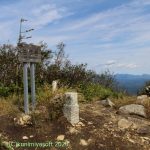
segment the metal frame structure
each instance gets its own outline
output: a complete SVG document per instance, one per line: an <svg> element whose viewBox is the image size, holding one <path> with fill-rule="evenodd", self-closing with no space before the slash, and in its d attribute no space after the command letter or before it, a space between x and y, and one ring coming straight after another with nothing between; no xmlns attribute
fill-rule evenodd
<svg viewBox="0 0 150 150"><path fill-rule="evenodd" d="M32 37L30 36L28 37L22 36L22 33L30 32L31 31L35 29L33 29L27 30L23 32L22 31L22 23L28 20L22 19L20 21L20 29L18 43L18 58L21 63L23 63L23 74L24 92L24 110L26 114L29 114L29 108L28 91L28 65L30 62L30 67L31 85L31 92L32 106L32 110L34 110L36 105L35 92L35 65L36 63L41 61L41 47L33 44L29 44L22 42L23 39L27 39Z"/></svg>

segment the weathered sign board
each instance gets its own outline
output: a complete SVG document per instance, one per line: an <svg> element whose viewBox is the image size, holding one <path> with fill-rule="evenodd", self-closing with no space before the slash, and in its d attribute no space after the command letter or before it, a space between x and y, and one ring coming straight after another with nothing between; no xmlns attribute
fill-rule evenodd
<svg viewBox="0 0 150 150"><path fill-rule="evenodd" d="M31 63L29 62L34 63L41 62L41 47L36 45L23 43L21 43L18 45L19 49L18 58L20 62L24 62Z"/></svg>

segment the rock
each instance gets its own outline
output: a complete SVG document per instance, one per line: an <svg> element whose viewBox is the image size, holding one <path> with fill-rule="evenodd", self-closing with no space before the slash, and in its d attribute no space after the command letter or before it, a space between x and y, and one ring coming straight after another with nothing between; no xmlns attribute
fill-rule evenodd
<svg viewBox="0 0 150 150"><path fill-rule="evenodd" d="M23 140L27 140L30 139L26 136L23 136L22 138Z"/></svg>
<svg viewBox="0 0 150 150"><path fill-rule="evenodd" d="M69 130L70 133L73 134L78 134L76 133L80 132L73 127L70 127Z"/></svg>
<svg viewBox="0 0 150 150"><path fill-rule="evenodd" d="M126 129L132 126L132 122L131 122L126 119L122 119L118 121L118 127L124 129Z"/></svg>
<svg viewBox="0 0 150 150"><path fill-rule="evenodd" d="M58 141L60 141L64 140L65 136L66 135L59 135L57 138Z"/></svg>
<svg viewBox="0 0 150 150"><path fill-rule="evenodd" d="M118 112L122 114L132 114L141 116L147 118L146 111L145 107L141 105L135 104L129 104L131 105L127 105L120 107Z"/></svg>
<svg viewBox="0 0 150 150"><path fill-rule="evenodd" d="M81 122L79 122L73 126L77 127L84 127L86 125L80 121Z"/></svg>
<svg viewBox="0 0 150 150"><path fill-rule="evenodd" d="M128 141L132 143L136 143L135 142L133 139L129 138L128 137Z"/></svg>
<svg viewBox="0 0 150 150"><path fill-rule="evenodd" d="M107 98L106 100L101 100L101 104L106 107L115 107L115 105L111 100Z"/></svg>
<svg viewBox="0 0 150 150"><path fill-rule="evenodd" d="M86 125L80 121L79 123L78 121L78 125L81 125L83 127Z"/></svg>
<svg viewBox="0 0 150 150"><path fill-rule="evenodd" d="M150 122L146 120L141 118L139 119L140 118L128 117L128 120L133 123L133 124L132 128L135 129L137 129L142 126L150 125Z"/></svg>
<svg viewBox="0 0 150 150"><path fill-rule="evenodd" d="M84 139L80 139L80 143L79 144L83 146L87 146L88 144Z"/></svg>
<svg viewBox="0 0 150 150"><path fill-rule="evenodd" d="M26 126L27 125L31 125L32 123L31 116L26 114L22 114L16 118L14 118L14 121L16 125Z"/></svg>
<svg viewBox="0 0 150 150"><path fill-rule="evenodd" d="M139 95L141 96L137 96L137 100L142 100L148 98L148 96L146 95Z"/></svg>
<svg viewBox="0 0 150 150"><path fill-rule="evenodd" d="M150 126L141 126L143 127L139 127L137 130L137 133L140 134L150 134Z"/></svg>
<svg viewBox="0 0 150 150"><path fill-rule="evenodd" d="M35 136L31 135L28 137L32 138Z"/></svg>
<svg viewBox="0 0 150 150"><path fill-rule="evenodd" d="M138 96L137 99L136 103L138 104L145 105L150 103L150 98L146 95L140 95L142 96Z"/></svg>
<svg viewBox="0 0 150 150"><path fill-rule="evenodd" d="M88 142L88 145L92 143L94 140L90 138L89 138L87 142Z"/></svg>
<svg viewBox="0 0 150 150"><path fill-rule="evenodd" d="M89 121L88 124L89 125L93 125L93 122Z"/></svg>

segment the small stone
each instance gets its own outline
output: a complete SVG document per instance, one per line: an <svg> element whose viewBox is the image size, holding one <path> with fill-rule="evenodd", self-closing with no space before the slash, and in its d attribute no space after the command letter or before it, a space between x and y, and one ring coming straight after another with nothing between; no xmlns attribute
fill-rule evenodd
<svg viewBox="0 0 150 150"><path fill-rule="evenodd" d="M105 100L101 100L101 104L106 107L109 107L107 106L111 107L115 107L115 104L108 98Z"/></svg>
<svg viewBox="0 0 150 150"><path fill-rule="evenodd" d="M128 141L132 142L130 143L135 143L135 141L134 140L129 138Z"/></svg>
<svg viewBox="0 0 150 150"><path fill-rule="evenodd" d="M16 118L14 118L14 121L16 125L24 126L29 125L33 124L32 123L31 118L32 117L26 114L21 114Z"/></svg>
<svg viewBox="0 0 150 150"><path fill-rule="evenodd" d="M77 131L74 127L70 127L69 130L70 133L73 134L77 134L78 133L78 129Z"/></svg>
<svg viewBox="0 0 150 150"><path fill-rule="evenodd" d="M23 121L28 122L31 118L31 116L27 115L23 115L22 118Z"/></svg>
<svg viewBox="0 0 150 150"><path fill-rule="evenodd" d="M89 120L88 125L92 125L94 123L90 121Z"/></svg>
<svg viewBox="0 0 150 150"><path fill-rule="evenodd" d="M78 125L81 125L83 128L85 125L85 124L81 122L78 122Z"/></svg>
<svg viewBox="0 0 150 150"><path fill-rule="evenodd" d="M58 141L60 141L64 140L65 136L66 135L59 135L57 138Z"/></svg>
<svg viewBox="0 0 150 150"><path fill-rule="evenodd" d="M84 139L80 139L80 143L79 144L83 146L87 146L88 144Z"/></svg>
<svg viewBox="0 0 150 150"><path fill-rule="evenodd" d="M80 118L80 120L84 121L86 119Z"/></svg>
<svg viewBox="0 0 150 150"><path fill-rule="evenodd" d="M32 138L35 136L31 135L28 137Z"/></svg>
<svg viewBox="0 0 150 150"><path fill-rule="evenodd" d="M145 140L150 140L150 138L148 137L141 137Z"/></svg>
<svg viewBox="0 0 150 150"><path fill-rule="evenodd" d="M26 136L23 136L22 138L23 140L27 140L30 139Z"/></svg>
<svg viewBox="0 0 150 150"><path fill-rule="evenodd" d="M131 127L132 124L133 123L125 119L122 119L118 121L118 127L123 129L127 129L127 128Z"/></svg>
<svg viewBox="0 0 150 150"><path fill-rule="evenodd" d="M92 138L88 139L88 144L90 144L94 141L91 139Z"/></svg>

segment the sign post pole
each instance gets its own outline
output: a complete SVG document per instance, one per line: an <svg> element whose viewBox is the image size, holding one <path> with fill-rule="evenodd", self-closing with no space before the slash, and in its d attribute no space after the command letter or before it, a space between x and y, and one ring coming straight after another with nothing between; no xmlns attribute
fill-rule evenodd
<svg viewBox="0 0 150 150"><path fill-rule="evenodd" d="M28 67L28 64L27 63L23 63L23 74L24 88L24 106L25 114L28 114L29 112L29 105L28 102L29 104L28 99L28 69L27 71Z"/></svg>
<svg viewBox="0 0 150 150"><path fill-rule="evenodd" d="M34 110L36 105L35 96L35 64L33 63L31 63L30 67L31 81L31 92L32 106L32 110Z"/></svg>

